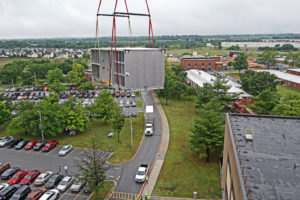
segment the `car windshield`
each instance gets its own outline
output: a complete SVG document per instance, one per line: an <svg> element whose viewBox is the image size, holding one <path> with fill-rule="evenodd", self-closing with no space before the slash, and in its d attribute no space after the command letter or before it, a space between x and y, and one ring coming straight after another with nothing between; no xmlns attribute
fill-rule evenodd
<svg viewBox="0 0 300 200"><path fill-rule="evenodd" d="M81 183L81 181L79 180L75 180L74 185L80 185Z"/></svg>
<svg viewBox="0 0 300 200"><path fill-rule="evenodd" d="M139 171L138 170L137 175L145 175L144 171Z"/></svg>
<svg viewBox="0 0 300 200"><path fill-rule="evenodd" d="M65 147L64 146L62 150L65 151L69 149L69 146Z"/></svg>
<svg viewBox="0 0 300 200"><path fill-rule="evenodd" d="M27 175L23 178L26 179L30 179L31 177L31 175Z"/></svg>
<svg viewBox="0 0 300 200"><path fill-rule="evenodd" d="M44 146L49 147L51 146L51 144L47 144Z"/></svg>
<svg viewBox="0 0 300 200"><path fill-rule="evenodd" d="M39 176L36 180L43 180L43 178Z"/></svg>
<svg viewBox="0 0 300 200"><path fill-rule="evenodd" d="M54 183L56 179L55 177L51 178L49 181L50 183Z"/></svg>
<svg viewBox="0 0 300 200"><path fill-rule="evenodd" d="M67 185L68 181L63 181L59 184L62 185L64 185L62 186Z"/></svg>
<svg viewBox="0 0 300 200"><path fill-rule="evenodd" d="M16 179L18 179L20 175L16 174L11 178Z"/></svg>
<svg viewBox="0 0 300 200"><path fill-rule="evenodd" d="M20 198L21 197L21 193L14 193L13 198Z"/></svg>
<svg viewBox="0 0 300 200"><path fill-rule="evenodd" d="M27 145L32 145L32 143L28 143Z"/></svg>

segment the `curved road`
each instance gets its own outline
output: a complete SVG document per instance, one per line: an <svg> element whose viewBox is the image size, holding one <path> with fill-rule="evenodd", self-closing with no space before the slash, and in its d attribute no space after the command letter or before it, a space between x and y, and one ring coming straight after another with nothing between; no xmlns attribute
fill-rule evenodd
<svg viewBox="0 0 300 200"><path fill-rule="evenodd" d="M161 138L162 129L161 124L160 117L157 112L151 92L152 91L142 91L142 98L145 105L154 105L154 134L151 136L144 137L143 141L135 157L130 161L124 164L118 165L113 165L106 173L107 178L110 179L110 177L117 177L117 185L114 191L117 192L131 193L135 194L139 194L140 191L143 184L139 184L135 182L135 175L138 168L141 164L148 164L151 169L151 167L155 158L160 144ZM113 199L115 198L110 198Z"/></svg>

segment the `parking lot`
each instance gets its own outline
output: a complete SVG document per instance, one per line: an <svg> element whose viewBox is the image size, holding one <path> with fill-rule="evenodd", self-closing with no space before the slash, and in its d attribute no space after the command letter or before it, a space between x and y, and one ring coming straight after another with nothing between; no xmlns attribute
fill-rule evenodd
<svg viewBox="0 0 300 200"><path fill-rule="evenodd" d="M41 172L50 171L57 173L59 165L62 169L61 174L65 175L65 172L63 170L64 166L68 166L68 175L76 177L78 176L80 172L78 168L80 157L83 153L83 149L75 148L68 154L65 156L58 156L58 153L61 148L60 145L49 152L36 151L32 150L15 150L14 148L10 149L5 147L0 149L0 162L6 162L10 163L11 167L18 167L21 169L25 169L30 171L36 169L40 170ZM88 198L91 194L86 193L82 190L78 193L71 193L69 188L68 190L60 195L59 200L84 200ZM105 160L107 159L110 153L104 153ZM31 187L33 188L37 187L32 184ZM0 182L8 182L0 180Z"/></svg>

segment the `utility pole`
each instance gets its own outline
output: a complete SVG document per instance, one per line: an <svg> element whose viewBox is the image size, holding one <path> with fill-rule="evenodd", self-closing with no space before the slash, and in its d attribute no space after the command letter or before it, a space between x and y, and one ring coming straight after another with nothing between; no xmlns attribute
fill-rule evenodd
<svg viewBox="0 0 300 200"><path fill-rule="evenodd" d="M35 80L35 84L37 84L36 72L34 72Z"/></svg>
<svg viewBox="0 0 300 200"><path fill-rule="evenodd" d="M12 79L13 88L15 88L14 85L14 80Z"/></svg>
<svg viewBox="0 0 300 200"><path fill-rule="evenodd" d="M130 120L131 134L131 152L133 149L133 134L132 121L132 117L130 112Z"/></svg>
<svg viewBox="0 0 300 200"><path fill-rule="evenodd" d="M40 111L38 110L39 115L40 119L39 129L40 127L42 134L42 140L44 140L44 136L42 126L42 120Z"/></svg>

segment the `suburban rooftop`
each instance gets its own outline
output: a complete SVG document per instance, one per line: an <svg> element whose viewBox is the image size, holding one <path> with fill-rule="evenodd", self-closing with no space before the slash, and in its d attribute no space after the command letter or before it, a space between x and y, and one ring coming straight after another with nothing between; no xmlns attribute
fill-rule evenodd
<svg viewBox="0 0 300 200"><path fill-rule="evenodd" d="M230 133L239 173L241 185L248 199L277 200L294 200L299 199L300 193L300 118L269 116L246 115L232 114L227 114L227 119L229 123Z"/></svg>

